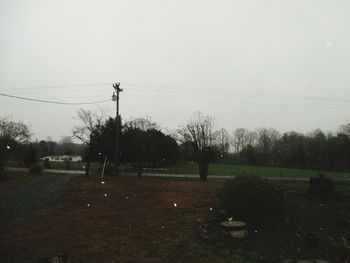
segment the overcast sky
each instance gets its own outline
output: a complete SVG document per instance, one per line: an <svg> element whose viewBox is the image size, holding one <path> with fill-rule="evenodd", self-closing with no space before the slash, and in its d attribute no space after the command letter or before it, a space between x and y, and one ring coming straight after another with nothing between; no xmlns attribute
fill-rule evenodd
<svg viewBox="0 0 350 263"><path fill-rule="evenodd" d="M188 120L191 113L198 110L214 117L218 128L225 128L230 132L239 127L254 129L260 127L273 127L282 132L292 130L308 132L318 128L335 131L340 125L350 121L350 0L229 0L225 1L157 0L98 1L76 0L0 0L0 93L31 98L64 102L92 102L110 99L113 92L112 83L118 81L124 90L121 94L120 109L123 118L150 116L164 128L174 129ZM45 139L48 135L55 139L71 134L71 129L78 123L73 117L80 107L90 110L97 110L101 106L110 116L115 116L115 103L111 101L93 105L69 106L26 101L0 96L0 113L29 124L38 139Z"/></svg>

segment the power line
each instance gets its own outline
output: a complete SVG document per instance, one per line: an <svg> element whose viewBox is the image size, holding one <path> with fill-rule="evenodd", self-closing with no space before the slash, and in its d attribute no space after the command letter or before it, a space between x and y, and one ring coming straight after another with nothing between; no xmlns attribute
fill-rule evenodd
<svg viewBox="0 0 350 263"><path fill-rule="evenodd" d="M199 89L193 88L189 86L182 86L155 84L137 83L127 82L123 85L135 87L129 90L129 92L133 92L146 91L141 87L147 88L148 93L151 91L155 92L168 93L176 93L180 90L182 90L182 93L195 94L202 97L210 96L211 98L216 97L225 97L230 96L235 97L239 96L249 98L261 98L276 99L293 100L316 101L330 102L341 103L349 103L350 100L345 98L335 98L329 97L315 96L292 94L287 94L263 92L245 91L237 89L214 89L216 90ZM24 92L36 89L38 90L47 89L59 89L58 92L63 93L81 92L81 89L67 90L62 89L69 88L84 88L85 91L89 90L88 87L93 88L97 86L104 86L111 85L111 82L102 82L100 83L72 84L62 85L57 85L43 86L13 89L0 89L0 91L12 90L13 91L20 91Z"/></svg>
<svg viewBox="0 0 350 263"><path fill-rule="evenodd" d="M110 101L111 100L107 100L88 102L65 102L53 101L38 99L24 97L11 95L7 94L0 93L0 96L9 97L11 98L24 100L37 102L46 103L56 104L65 105L82 105L95 104L102 103Z"/></svg>
<svg viewBox="0 0 350 263"><path fill-rule="evenodd" d="M0 89L0 91L7 91L12 90L10 91L25 90L32 90L51 89L60 89L65 88L84 87L88 87L105 86L110 85L112 84L107 82L103 82L101 83L76 84L58 85L40 86L35 86L24 88L14 88Z"/></svg>
<svg viewBox="0 0 350 263"><path fill-rule="evenodd" d="M312 109L317 108L326 109L324 108L338 110L340 109L342 110L346 110L350 109L350 108L345 106L341 107L334 106L332 107L324 105L316 105L310 104L306 105L296 104L280 104L264 102L259 103L255 102L247 101L243 101L239 98L235 98L234 101L230 100L204 99L200 98L178 97L161 97L157 96L141 95L135 95L125 94L126 97L131 97L146 98L160 100L167 100L171 99L175 101L178 100L182 100L182 102L186 101L190 102L194 101L203 102L214 103L218 103L223 104L221 103L236 105L234 104L253 105L268 106L284 108L301 108Z"/></svg>
<svg viewBox="0 0 350 263"><path fill-rule="evenodd" d="M341 103L349 103L350 101L349 99L327 97L292 94L267 93L263 92L245 92L237 89L233 90L210 90L188 89L183 89L182 93L192 94L196 94L196 96L204 97L209 96L212 98L215 97L234 97L259 98L277 99L290 100L318 101L330 102ZM170 86L169 88L165 86L164 88L154 87L150 87L146 89L149 92L172 93L176 93L179 91L173 90ZM62 90L64 87L62 86L58 92L61 94L81 93L81 90ZM132 93L135 92L145 91L145 89L139 88L136 87L127 91ZM85 88L84 91L89 90L89 93L93 91ZM34 93L28 89L28 92ZM37 91L42 94L42 91ZM15 91L19 89L12 89ZM81 84L80 87L84 87ZM145 87L149 87L146 84ZM52 94L52 91L49 92ZM96 91L96 89L92 90Z"/></svg>

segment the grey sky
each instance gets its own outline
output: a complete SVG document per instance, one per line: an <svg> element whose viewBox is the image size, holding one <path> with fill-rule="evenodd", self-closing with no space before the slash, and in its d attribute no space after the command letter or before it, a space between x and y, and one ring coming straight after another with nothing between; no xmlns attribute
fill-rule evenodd
<svg viewBox="0 0 350 263"><path fill-rule="evenodd" d="M0 0L0 93L65 102L85 102L109 99L113 91L111 84L119 80L124 91L121 95L121 113L124 118L149 115L164 128L174 129L188 120L192 111L200 110L215 118L218 128L225 127L229 132L238 127L253 129L262 126L273 127L281 131L295 130L305 132L315 129L333 130L350 119L350 2L346 0L308 0L170 1L161 0L150 1L22 0ZM50 136L56 139L62 136L71 134L71 129L77 122L73 117L80 106L51 105L0 97L1 115L11 115L14 120L21 120L31 125L36 138L43 139ZM115 116L113 101L102 104L83 107L92 110L102 107L107 109L108 114Z"/></svg>

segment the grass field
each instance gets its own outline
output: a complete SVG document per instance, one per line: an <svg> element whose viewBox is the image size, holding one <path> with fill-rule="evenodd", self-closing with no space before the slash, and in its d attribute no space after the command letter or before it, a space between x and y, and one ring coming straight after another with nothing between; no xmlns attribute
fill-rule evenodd
<svg viewBox="0 0 350 263"><path fill-rule="evenodd" d="M254 175L264 177L308 177L317 176L320 171L316 170L297 169L283 168L274 167L252 166L242 165L220 164L211 164L209 168L209 175L236 175ZM169 173L182 174L198 174L198 168L197 164L181 164L170 168ZM350 173L340 172L332 172L322 171L322 173L329 177L338 178L350 178Z"/></svg>
<svg viewBox="0 0 350 263"><path fill-rule="evenodd" d="M242 175L254 175L264 177L295 177L299 178L302 177L306 178L316 176L321 172L329 177L338 178L350 178L350 173L344 172L336 172L302 169L283 168L275 167L271 167L247 165L221 164L214 163L209 165L209 175L233 176ZM198 175L198 168L197 164L193 163L180 163L175 166L169 167L168 166L168 170L161 171L160 169L156 169L154 173L165 172L172 174L191 174ZM72 163L68 164L62 163L50 163L50 169L58 169L77 170L84 171L85 163ZM101 173L102 168L102 164L98 163L91 163L90 169L92 173ZM13 167L17 167L20 165L16 162L9 162L8 165Z"/></svg>

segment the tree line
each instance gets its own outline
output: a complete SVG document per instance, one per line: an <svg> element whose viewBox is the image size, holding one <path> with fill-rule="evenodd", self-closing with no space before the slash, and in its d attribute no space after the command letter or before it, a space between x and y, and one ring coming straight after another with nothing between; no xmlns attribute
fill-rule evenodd
<svg viewBox="0 0 350 263"><path fill-rule="evenodd" d="M235 130L230 140L233 151L228 161L241 164L260 165L285 167L314 169L336 171L350 171L350 134L344 125L337 133L326 133L319 129L307 134L298 133L294 131L281 133L272 128L263 128L252 131L242 128Z"/></svg>
<svg viewBox="0 0 350 263"><path fill-rule="evenodd" d="M0 171L3 170L4 164L7 159L20 159L25 161L35 156L35 158L58 154L82 154L86 167L86 174L89 174L89 163L94 162L116 162L116 141L117 121L119 122L120 132L120 145L118 158L123 165L129 165L142 171L143 167L162 167L174 164L179 161L195 161L198 165L200 178L204 181L207 177L210 163L215 162L254 165L259 165L339 171L350 171L350 125L344 125L335 133L316 130L305 135L294 131L281 133L272 128L260 128L253 131L243 128L239 128L230 133L225 129L216 129L214 119L200 112L193 113L189 121L173 132L164 132L159 125L150 118L135 118L123 121L119 119L105 117L103 112L97 113L81 109L76 113L80 124L72 129L72 136L63 137L58 143L49 139L35 142L30 142L31 133L27 125L21 122L16 122L4 117L0 119ZM73 143L72 138L79 139L83 144Z"/></svg>

